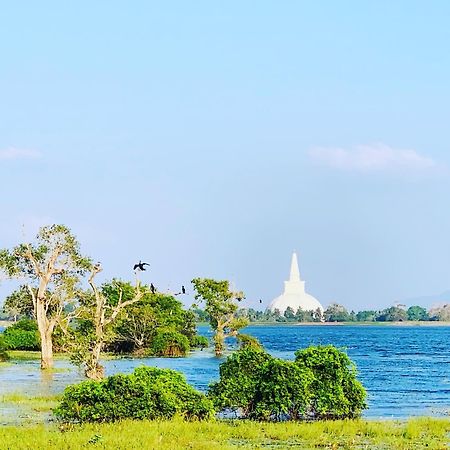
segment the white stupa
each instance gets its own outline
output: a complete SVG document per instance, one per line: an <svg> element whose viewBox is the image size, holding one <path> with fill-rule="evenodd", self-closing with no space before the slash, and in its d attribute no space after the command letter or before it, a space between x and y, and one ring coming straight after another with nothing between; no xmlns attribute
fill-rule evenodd
<svg viewBox="0 0 450 450"><path fill-rule="evenodd" d="M295 313L300 308L305 311L315 311L319 308L323 312L323 308L319 301L311 295L305 292L305 282L300 279L300 276L296 252L294 252L292 256L290 275L289 280L284 282L285 285L283 294L274 299L269 305L269 309L272 311L278 310L282 315L288 307L291 307Z"/></svg>

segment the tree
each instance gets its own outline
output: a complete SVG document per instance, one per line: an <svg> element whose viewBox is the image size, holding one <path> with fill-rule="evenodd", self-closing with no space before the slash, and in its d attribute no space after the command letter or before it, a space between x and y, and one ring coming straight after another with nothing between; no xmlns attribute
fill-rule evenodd
<svg viewBox="0 0 450 450"><path fill-rule="evenodd" d="M356 367L347 355L330 345L314 347L296 351L296 362L286 361L272 356L260 349L246 348L234 352L219 368L220 380L210 385L208 395L213 401L216 408L220 411L231 409L242 418L271 421L283 420L356 418L366 406L366 390L356 378Z"/></svg>
<svg viewBox="0 0 450 450"><path fill-rule="evenodd" d="M126 310L120 316L114 326L114 331L115 335L112 345L117 349L128 351L132 351L138 354L147 351L152 345L152 340L160 329L175 331L182 334L191 342L196 334L195 317L193 312L184 310L181 302L172 296L159 293L152 294L148 287L142 286L143 295L139 301L128 306Z"/></svg>
<svg viewBox="0 0 450 450"><path fill-rule="evenodd" d="M351 321L352 318L344 306L336 303L332 303L324 312L325 322L344 322Z"/></svg>
<svg viewBox="0 0 450 450"><path fill-rule="evenodd" d="M225 347L225 337L234 336L238 335L238 330L244 327L248 324L248 319L244 317L238 318L237 315L238 306L236 302L242 300L245 295L241 292L233 292L229 290L229 281L218 281L211 279L205 279L197 278L192 280L196 293L194 298L205 302L205 310L208 314L210 324L215 333L214 340L216 357L222 355Z"/></svg>
<svg viewBox="0 0 450 450"><path fill-rule="evenodd" d="M291 361L287 361L277 358L272 358L263 367L260 374L260 379L256 389L254 413L250 416L258 420L272 421L291 420L300 420L306 417L309 411L312 393L310 388L314 378L312 372L309 368L303 367Z"/></svg>
<svg viewBox="0 0 450 450"><path fill-rule="evenodd" d="M85 367L85 374L89 379L98 380L104 378L104 369L100 362L101 353L109 337L111 326L121 312L131 305L140 301L145 292L141 287L138 278L134 287L127 283L115 281L105 284L99 289L95 282L95 278L102 270L98 264L93 267L88 281L92 291L91 295L85 295L80 299L81 309L82 326L78 328L75 334L76 338L74 342L73 361Z"/></svg>
<svg viewBox="0 0 450 450"><path fill-rule="evenodd" d="M3 312L6 314L16 322L18 318L23 317L32 317L34 312L33 303L32 297L28 288L24 284L8 296L6 298L3 305Z"/></svg>
<svg viewBox="0 0 450 450"><path fill-rule="evenodd" d="M377 316L377 312L372 310L364 310L366 311L361 311L356 314L356 320L359 322L371 322L375 321Z"/></svg>
<svg viewBox="0 0 450 450"><path fill-rule="evenodd" d="M407 318L407 314L405 310L401 308L394 306L381 311L376 320L379 321L383 322L392 321L405 321Z"/></svg>
<svg viewBox="0 0 450 450"><path fill-rule="evenodd" d="M288 306L290 307L287 307L284 313L284 317L289 321L291 321L295 319L295 313L292 307Z"/></svg>
<svg viewBox="0 0 450 450"><path fill-rule="evenodd" d="M411 321L425 321L429 320L429 317L427 312L425 308L418 306L412 306L408 308L407 313L407 319Z"/></svg>
<svg viewBox="0 0 450 450"><path fill-rule="evenodd" d="M262 376L261 373L264 366L268 361L274 358L263 350L248 347L237 351L227 358L220 366L219 371L220 377L219 381L211 384L209 389L208 396L212 399L214 404L219 410L229 408L236 411L239 410L244 417L247 417L254 411L256 402L256 392Z"/></svg>
<svg viewBox="0 0 450 450"><path fill-rule="evenodd" d="M434 320L445 321L450 321L450 304L443 304L445 305L438 306L431 308L429 312L429 316Z"/></svg>
<svg viewBox="0 0 450 450"><path fill-rule="evenodd" d="M356 378L357 373L355 365L345 353L330 345L325 346L311 346L305 349L295 352L295 361L299 366L312 370L314 379L311 385L312 395L312 403L309 412L314 419L332 419L355 418L366 408L366 392L363 386Z"/></svg>
<svg viewBox="0 0 450 450"><path fill-rule="evenodd" d="M52 335L57 323L70 320L76 313L74 309L70 314L65 311L66 304L76 302L76 294L81 277L91 266L90 259L81 255L78 242L69 229L63 225L52 225L40 229L33 244L29 243L21 244L10 250L6 249L0 250L0 267L8 277L28 280L26 284L32 300L34 315L37 321L41 342L41 369L53 368L53 356Z"/></svg>
<svg viewBox="0 0 450 450"><path fill-rule="evenodd" d="M296 313L296 320L299 322L314 322L314 318L315 314L313 310L306 311L299 307Z"/></svg>

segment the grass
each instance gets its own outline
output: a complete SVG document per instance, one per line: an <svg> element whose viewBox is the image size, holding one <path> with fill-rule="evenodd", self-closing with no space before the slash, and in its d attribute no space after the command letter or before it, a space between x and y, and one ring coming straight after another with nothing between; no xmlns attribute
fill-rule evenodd
<svg viewBox="0 0 450 450"><path fill-rule="evenodd" d="M21 423L35 423L50 419L52 413L52 409L56 407L60 399L60 396L41 396L31 397L19 392L13 392L0 396L0 410L2 413L0 416L0 423L16 424Z"/></svg>
<svg viewBox="0 0 450 450"><path fill-rule="evenodd" d="M438 419L424 418L410 420L406 422L385 421L381 422L357 420L308 423L261 423L241 421L184 422L178 418L172 421L151 422L125 421L113 424L102 424L75 426L69 426L59 429L56 425L48 426L40 425L36 426L5 427L1 429L1 448L8 449L77 449L84 448L107 449L202 449L206 450L221 449L255 449L259 448L280 449L292 448L307 449L368 449L372 450L399 449L448 449L450 423L448 419Z"/></svg>

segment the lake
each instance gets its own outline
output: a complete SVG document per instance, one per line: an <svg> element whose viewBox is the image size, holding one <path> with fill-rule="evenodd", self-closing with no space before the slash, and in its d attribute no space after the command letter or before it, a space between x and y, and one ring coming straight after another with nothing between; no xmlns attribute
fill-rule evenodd
<svg viewBox="0 0 450 450"><path fill-rule="evenodd" d="M360 379L368 391L369 408L363 415L368 418L402 418L421 415L441 416L450 413L450 327L439 326L292 326L250 326L244 331L258 338L271 354L286 359L293 359L295 350L314 344L332 344L345 350L357 366ZM10 392L23 392L30 395L41 395L62 391L66 385L83 379L82 374L66 360L57 360L54 365L62 371L49 375L40 374L38 361L22 362L0 368L0 395ZM190 357L173 359L159 358L131 359L127 358L104 361L107 375L119 372L128 373L142 364L179 370L185 374L189 382L199 389L205 390L210 382L217 379L219 363L224 360L215 358L210 350L195 351ZM200 334L211 336L210 330L206 327L199 327Z"/></svg>

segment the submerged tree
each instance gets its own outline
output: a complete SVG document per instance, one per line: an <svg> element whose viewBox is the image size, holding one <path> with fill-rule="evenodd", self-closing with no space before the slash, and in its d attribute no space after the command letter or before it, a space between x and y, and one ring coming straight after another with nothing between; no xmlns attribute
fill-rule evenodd
<svg viewBox="0 0 450 450"><path fill-rule="evenodd" d="M235 302L242 300L245 295L241 292L231 292L228 281L218 281L211 279L205 279L197 278L192 280L196 293L194 298L205 302L205 310L208 314L211 327L215 332L214 336L215 352L217 356L221 356L225 348L225 337L237 336L238 330L248 325L248 319L245 317L237 317L238 304Z"/></svg>
<svg viewBox="0 0 450 450"><path fill-rule="evenodd" d="M72 311L67 313L67 305L76 302L76 294L81 277L91 266L90 259L81 255L78 242L69 229L63 225L53 225L40 228L34 243L23 243L10 250L6 249L0 250L0 267L9 278L14 278L25 280L28 291L31 297L34 313L38 326L41 342L41 369L47 369L53 367L53 356L52 335L57 324L63 321L69 321L76 313L75 308L68 308Z"/></svg>
<svg viewBox="0 0 450 450"><path fill-rule="evenodd" d="M110 283L104 284L100 289L95 282L95 277L102 270L99 265L95 265L92 269L88 282L93 292L87 293L80 299L81 318L78 329L71 335L74 337L73 344L74 349L72 357L73 361L85 367L85 374L89 379L99 380L104 377L104 368L100 363L100 357L105 345L110 338L111 326L122 312L131 305L140 301L146 292L146 288L142 288L138 279L135 286L114 280Z"/></svg>

